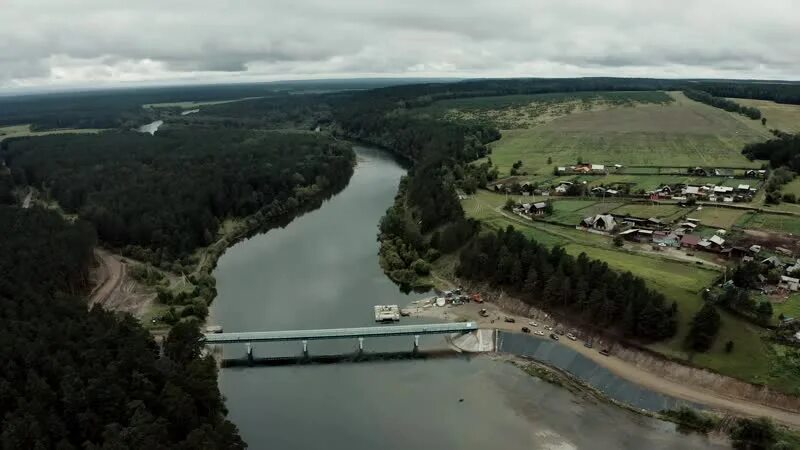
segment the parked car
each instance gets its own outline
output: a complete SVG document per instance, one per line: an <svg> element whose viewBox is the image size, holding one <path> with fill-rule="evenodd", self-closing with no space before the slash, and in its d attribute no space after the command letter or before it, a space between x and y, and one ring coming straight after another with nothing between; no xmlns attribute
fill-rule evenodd
<svg viewBox="0 0 800 450"><path fill-rule="evenodd" d="M545 326L545 329L549 331L552 331L553 329L553 327L551 326Z"/></svg>
<svg viewBox="0 0 800 450"><path fill-rule="evenodd" d="M539 336L543 336L545 335L544 331L540 330L536 330L535 332L534 330L534 334Z"/></svg>
<svg viewBox="0 0 800 450"><path fill-rule="evenodd" d="M599 353L605 356L609 356L610 354L609 350L607 349L601 349Z"/></svg>
<svg viewBox="0 0 800 450"><path fill-rule="evenodd" d="M522 327L521 330L524 333L530 333L530 329L527 327Z"/></svg>
<svg viewBox="0 0 800 450"><path fill-rule="evenodd" d="M593 346L593 344L591 340L589 340L585 342L584 345L586 348L592 348Z"/></svg>
<svg viewBox="0 0 800 450"><path fill-rule="evenodd" d="M550 338L557 341L559 340L559 336L557 334L553 333L551 333L550 336Z"/></svg>
<svg viewBox="0 0 800 450"><path fill-rule="evenodd" d="M533 327L538 327L538 324L536 322L530 321L528 324Z"/></svg>
<svg viewBox="0 0 800 450"><path fill-rule="evenodd" d="M506 316L504 319L505 322L510 323L515 323L515 319L512 317Z"/></svg>
<svg viewBox="0 0 800 450"><path fill-rule="evenodd" d="M576 336L575 336L571 333L569 333L566 335L570 340L575 341L577 340Z"/></svg>
<svg viewBox="0 0 800 450"><path fill-rule="evenodd" d="M488 317L489 315L486 309L482 309L479 311L479 315L482 317Z"/></svg>

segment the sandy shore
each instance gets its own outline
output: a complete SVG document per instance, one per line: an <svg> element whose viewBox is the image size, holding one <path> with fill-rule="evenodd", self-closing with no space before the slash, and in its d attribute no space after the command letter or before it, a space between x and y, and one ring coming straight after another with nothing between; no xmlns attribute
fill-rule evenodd
<svg viewBox="0 0 800 450"><path fill-rule="evenodd" d="M581 340L573 341L563 337L558 341L560 345L565 345L578 352L621 377L653 391L685 400L705 405L709 408L724 413L754 417L763 416L768 417L779 423L800 429L800 414L787 410L760 404L695 386L674 382L615 357L600 355L599 350L605 347L603 342L595 340L593 348L587 348ZM472 302L456 306L449 305L444 307L421 307L422 302L403 308L413 317L421 317L445 321L475 321L483 328L494 328L511 332L521 332L521 327L529 327L531 331L542 330L547 337L551 331L544 330L543 326L557 326L556 322L542 313L539 317L526 317L505 312L492 303L477 304ZM485 307L489 317L481 317L480 312ZM504 322L505 317L514 317L515 323ZM538 326L529 325L531 321L535 322Z"/></svg>

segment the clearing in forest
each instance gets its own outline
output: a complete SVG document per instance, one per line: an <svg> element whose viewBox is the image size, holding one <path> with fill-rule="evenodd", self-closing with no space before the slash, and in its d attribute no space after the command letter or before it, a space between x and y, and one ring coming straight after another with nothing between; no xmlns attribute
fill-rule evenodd
<svg viewBox="0 0 800 450"><path fill-rule="evenodd" d="M779 130L790 133L796 133L800 132L800 105L781 104L765 100L745 99L731 98L730 100L734 101L740 105L757 108L762 112L762 116L767 119L766 128ZM760 121L754 121L761 127ZM743 121L748 119L743 117Z"/></svg>

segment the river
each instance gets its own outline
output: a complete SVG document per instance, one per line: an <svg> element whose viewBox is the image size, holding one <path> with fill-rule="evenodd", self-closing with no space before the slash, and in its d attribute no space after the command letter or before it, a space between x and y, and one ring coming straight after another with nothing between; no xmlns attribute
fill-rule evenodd
<svg viewBox="0 0 800 450"><path fill-rule="evenodd" d="M391 449L652 449L721 448L701 436L679 434L671 423L644 417L604 403L582 397L528 375L509 364L486 356L468 358L457 357L423 360L393 360L343 364L221 369L219 381L232 421L237 424L245 441L254 449L350 449L354 450ZM214 273L219 291L211 315L227 332L373 325L372 308L373 304L407 304L419 294L404 295L383 274L378 264L377 222L391 204L404 169L383 151L359 147L357 168L347 188L317 209L294 220L286 228L276 229L236 244L222 256ZM366 351L411 349L412 339L366 340ZM299 344L256 345L254 354L300 354ZM310 343L311 354L355 349L355 342ZM439 337L423 340L422 349L445 348ZM244 349L232 346L226 350L228 356L244 355Z"/></svg>

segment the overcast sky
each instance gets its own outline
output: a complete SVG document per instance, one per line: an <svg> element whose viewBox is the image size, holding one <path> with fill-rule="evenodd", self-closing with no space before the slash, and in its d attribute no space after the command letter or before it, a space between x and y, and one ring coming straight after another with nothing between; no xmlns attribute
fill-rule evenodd
<svg viewBox="0 0 800 450"><path fill-rule="evenodd" d="M0 89L187 81L246 81L363 76L438 76L455 77L536 76L623 76L800 79L800 7L791 0L545 0L393 0L0 0Z"/></svg>

